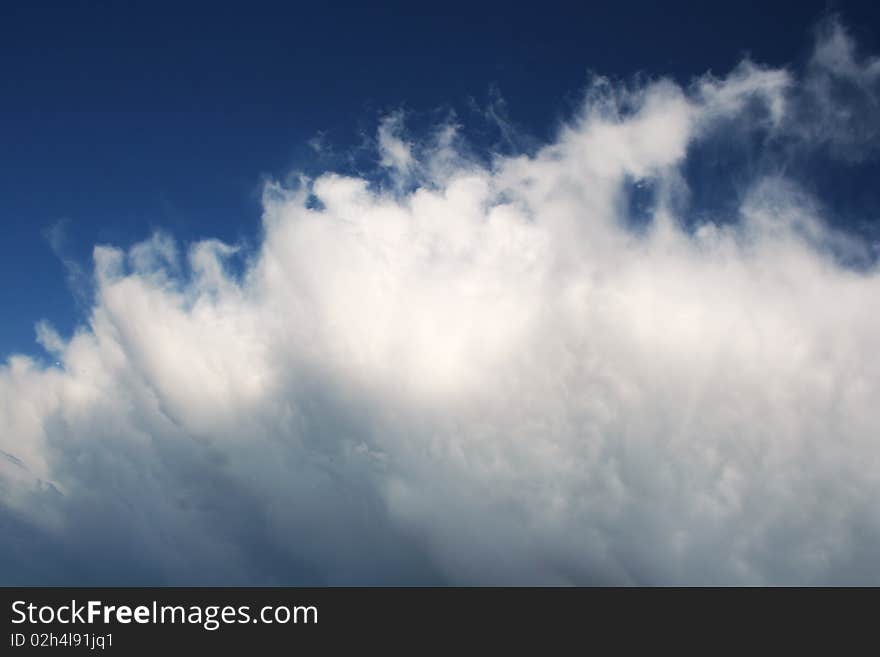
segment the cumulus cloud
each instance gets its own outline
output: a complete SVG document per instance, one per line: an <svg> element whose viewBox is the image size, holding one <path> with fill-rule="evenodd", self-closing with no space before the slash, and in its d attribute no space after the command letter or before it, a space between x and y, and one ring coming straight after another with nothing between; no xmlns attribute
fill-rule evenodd
<svg viewBox="0 0 880 657"><path fill-rule="evenodd" d="M692 148L731 129L757 131L771 140L799 140L805 150L863 148L824 131L826 112L845 113L868 131L877 129L877 117L824 92L817 74L841 76L874 94L877 60L856 58L853 41L836 23L820 31L813 59L802 73L745 62L723 79L706 75L686 86L664 78L627 86L594 79L581 108L550 143L527 154L472 158L456 147L459 129L450 123L419 144L397 113L381 122L377 137L380 163L393 172L390 185L330 172L291 186L269 183L263 197L262 240L242 272L232 273L234 247L212 239L184 247L162 234L126 250L100 245L94 252L95 295L87 326L64 338L43 322L37 335L59 365L48 367L15 355L0 370L0 507L2 579L8 583L493 584L880 584L880 412L880 275L875 256L861 239L831 226L823 204L781 171L755 177L738 203L738 221L687 221L687 161ZM642 232L630 228L627 190L633 179L647 184L649 221Z"/></svg>

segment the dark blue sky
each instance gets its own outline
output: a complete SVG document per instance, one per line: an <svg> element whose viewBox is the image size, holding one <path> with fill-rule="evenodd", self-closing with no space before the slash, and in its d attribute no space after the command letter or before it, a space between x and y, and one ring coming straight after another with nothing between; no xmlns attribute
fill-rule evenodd
<svg viewBox="0 0 880 657"><path fill-rule="evenodd" d="M258 233L260 180L315 165L307 141L320 132L337 150L351 147L373 132L379 114L403 106L419 112L453 108L467 130L469 98L485 105L494 86L505 99L511 118L528 133L545 138L576 101L590 71L624 77L637 73L672 75L683 80L710 69L723 75L747 53L760 62L779 65L807 57L811 25L828 10L839 11L865 49L876 52L878 13L874 3L737 3L616 1L609 3L399 3L310 3L4 2L0 11L0 288L0 356L35 350L33 322L46 317L66 334L85 316L67 286L63 265L44 235L48 227L64 221L64 255L88 267L91 247L100 241L126 245L164 227L182 241L210 236L228 240L253 240Z"/></svg>

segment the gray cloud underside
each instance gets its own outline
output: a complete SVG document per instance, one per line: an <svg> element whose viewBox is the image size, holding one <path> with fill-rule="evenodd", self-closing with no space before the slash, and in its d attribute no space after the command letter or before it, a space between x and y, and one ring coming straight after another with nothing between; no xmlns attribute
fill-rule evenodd
<svg viewBox="0 0 880 657"><path fill-rule="evenodd" d="M3 583L144 584L540 584L880 584L880 286L875 244L831 228L822 203L780 170L755 176L737 203L737 221L685 222L688 181L683 168L693 147L731 131L760 135L791 153L823 152L856 163L874 155L877 140L878 60L862 56L839 23L821 27L813 57L801 73L745 62L723 79L706 75L685 87L665 79L626 88L596 78L580 110L550 143L528 155L497 156L488 164L465 156L454 124L421 140L407 133L399 112L382 121L376 142L387 185L330 172L288 188L272 182L265 189L262 241L239 276L226 266L234 248L210 239L183 249L162 233L126 251L104 246L95 248L95 293L88 324L67 339L42 322L37 336L58 367L15 356L0 369L0 574ZM634 184L653 190L648 225L632 231L626 190Z"/></svg>

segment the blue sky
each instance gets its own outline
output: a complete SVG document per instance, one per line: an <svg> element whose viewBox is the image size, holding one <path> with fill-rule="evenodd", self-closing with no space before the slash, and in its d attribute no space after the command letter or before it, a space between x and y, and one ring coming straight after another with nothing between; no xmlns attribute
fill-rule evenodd
<svg viewBox="0 0 880 657"><path fill-rule="evenodd" d="M505 584L880 584L880 312L880 21L872 3L586 3L397 5L199 4L30 2L0 10L0 584L213 585Z"/></svg>
<svg viewBox="0 0 880 657"><path fill-rule="evenodd" d="M578 104L590 71L617 77L671 75L683 81L707 71L726 72L747 52L757 61L780 66L807 57L812 24L830 8L841 12L868 51L876 39L876 3L660 3L622 1L610 3L544 3L538 8L508 3L453 3L427 7L417 3L230 3L58 2L5 3L0 14L0 226L0 275L7 283L0 288L0 354L40 352L34 341L34 322L46 317L68 334L85 316L68 287L62 262L44 234L60 222L62 255L89 272L94 243L131 244L161 227L184 241L211 236L230 241L253 241L258 234L262 180L340 163L317 162L307 142L319 135L339 153L362 144L381 114L402 107L430 117L453 108L473 141L497 142L473 108L489 106L494 88L504 99L509 117L522 132L545 140ZM876 188L861 185L840 195L859 210L878 204ZM846 171L837 177L845 184L852 176ZM828 180L827 169L816 180Z"/></svg>

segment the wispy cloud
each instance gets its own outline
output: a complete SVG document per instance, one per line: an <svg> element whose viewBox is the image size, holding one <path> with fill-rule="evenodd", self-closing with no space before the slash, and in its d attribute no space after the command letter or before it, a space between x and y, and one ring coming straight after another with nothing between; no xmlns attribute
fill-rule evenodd
<svg viewBox="0 0 880 657"><path fill-rule="evenodd" d="M61 262L65 272L67 286L80 304L86 305L89 301L90 279L90 274L80 261L72 254L69 243L68 235L72 221L67 218L62 218L50 224L43 229L42 233L53 253Z"/></svg>

